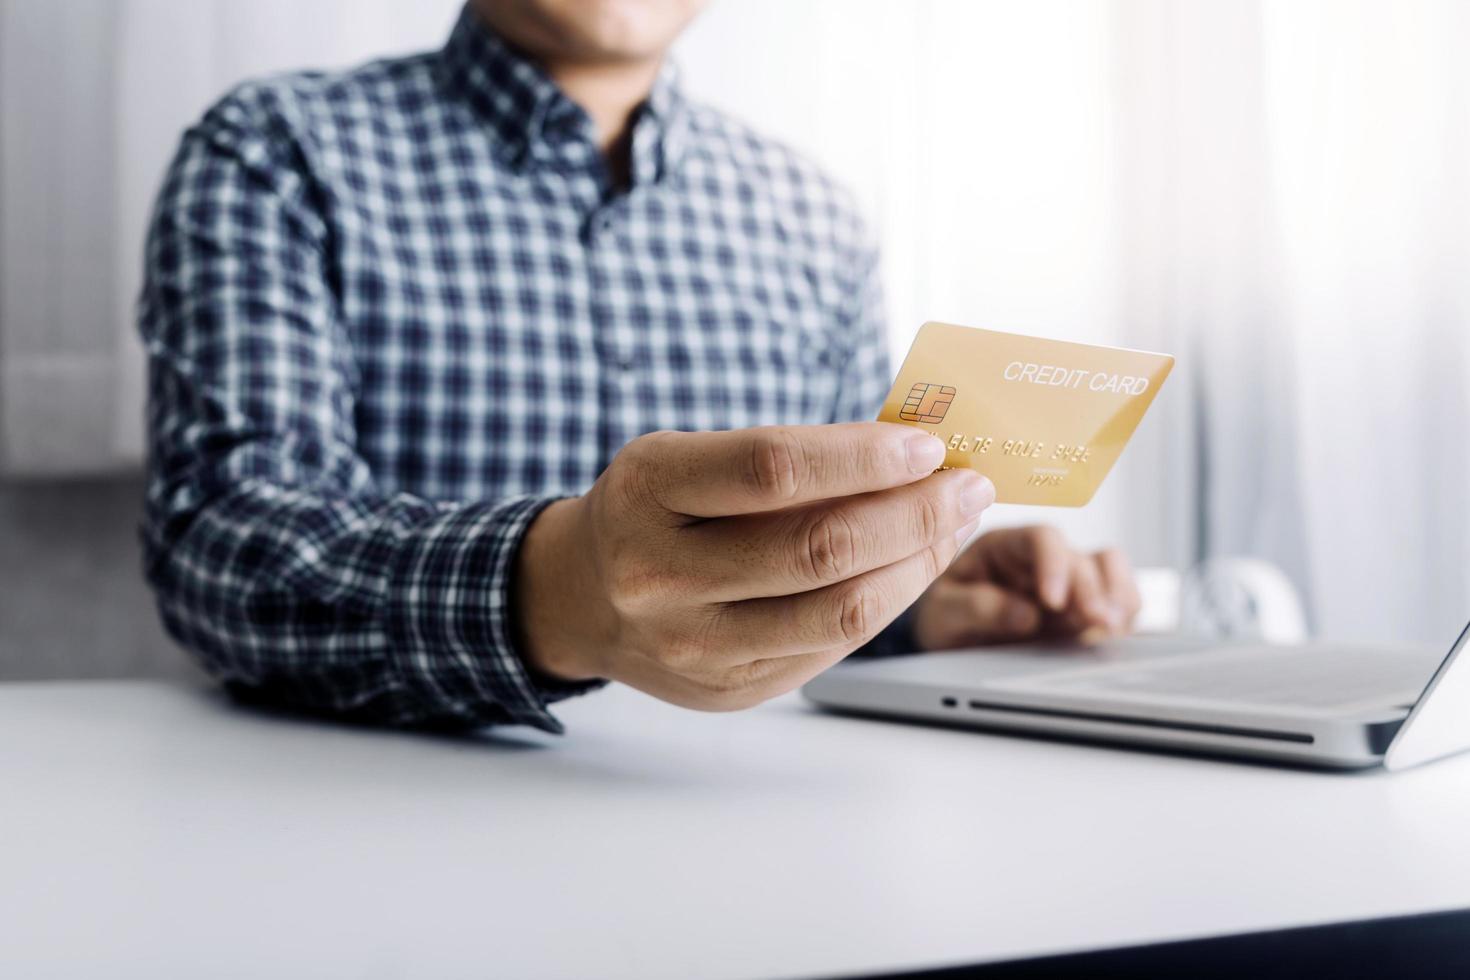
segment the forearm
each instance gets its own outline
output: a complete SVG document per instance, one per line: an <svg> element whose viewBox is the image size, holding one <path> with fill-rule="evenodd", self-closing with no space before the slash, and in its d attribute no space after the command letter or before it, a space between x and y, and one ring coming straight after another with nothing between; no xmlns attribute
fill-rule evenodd
<svg viewBox="0 0 1470 980"><path fill-rule="evenodd" d="M591 686L557 684L531 675L515 647L510 596L515 555L526 527L549 501L540 497L448 507L407 495L384 498L338 495L255 480L245 482L182 517L155 500L148 529L149 573L167 628L210 672L239 692L291 707L389 724L466 727L513 722L559 731L547 703Z"/></svg>

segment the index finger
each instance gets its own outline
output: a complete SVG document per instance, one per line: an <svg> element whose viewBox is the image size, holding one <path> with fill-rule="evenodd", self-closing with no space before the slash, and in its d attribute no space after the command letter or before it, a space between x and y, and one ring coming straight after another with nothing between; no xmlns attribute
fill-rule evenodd
<svg viewBox="0 0 1470 980"><path fill-rule="evenodd" d="M1116 549L1107 549L1098 553L1094 557L1100 571L1104 589L1109 599L1120 611L1123 629L1129 627L1141 609L1142 601L1130 563L1123 553Z"/></svg>
<svg viewBox="0 0 1470 980"><path fill-rule="evenodd" d="M1060 531L1047 524L994 530L982 538L983 549L979 546L975 549L987 562L997 577L1012 588L1028 594L1052 611L1059 611L1067 604L1074 555Z"/></svg>
<svg viewBox="0 0 1470 980"><path fill-rule="evenodd" d="M636 441L636 463L647 469L644 475L659 504L670 511L692 517L716 517L778 510L809 502L893 488L920 480L943 464L945 446L936 436L912 427L879 421L809 426L773 426L718 432L660 432Z"/></svg>
<svg viewBox="0 0 1470 980"><path fill-rule="evenodd" d="M1065 614L1066 618L1075 630L1080 633L1094 627L1098 627L1110 632L1117 626L1111 605L1107 600L1100 571L1091 556L1077 555L1074 559L1069 603Z"/></svg>

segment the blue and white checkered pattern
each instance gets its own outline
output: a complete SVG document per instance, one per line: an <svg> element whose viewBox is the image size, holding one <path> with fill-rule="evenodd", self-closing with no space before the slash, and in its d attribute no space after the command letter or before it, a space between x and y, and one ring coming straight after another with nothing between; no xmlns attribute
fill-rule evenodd
<svg viewBox="0 0 1470 980"><path fill-rule="evenodd" d="M585 491L621 446L641 433L872 418L889 382L874 256L850 201L800 157L681 95L671 69L663 73L633 129L631 187L613 187L584 112L465 11L444 50L334 74L298 73L246 85L227 96L186 134L161 191L149 238L140 320L151 369L151 470L145 538L149 574L170 632L236 691L287 705L396 724L473 725L517 721L559 731L547 703L586 688L532 677L516 654L509 614L512 561L525 528L547 501Z"/></svg>

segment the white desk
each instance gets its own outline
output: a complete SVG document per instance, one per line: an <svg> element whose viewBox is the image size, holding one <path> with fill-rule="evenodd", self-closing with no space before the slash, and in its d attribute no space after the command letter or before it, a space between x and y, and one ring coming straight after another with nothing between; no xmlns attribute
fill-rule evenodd
<svg viewBox="0 0 1470 980"><path fill-rule="evenodd" d="M793 697L738 715L694 715L617 688L562 707L570 732L563 740L519 730L464 740L350 729L246 713L213 694L147 684L0 684L0 976L739 977L827 975L931 966L1470 905L1470 757L1394 776L1317 774L847 719L817 713Z"/></svg>

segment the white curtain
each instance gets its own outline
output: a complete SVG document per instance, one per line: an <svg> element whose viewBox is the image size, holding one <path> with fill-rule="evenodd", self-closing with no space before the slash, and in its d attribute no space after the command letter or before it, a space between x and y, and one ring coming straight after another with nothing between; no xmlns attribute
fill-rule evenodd
<svg viewBox="0 0 1470 980"><path fill-rule="evenodd" d="M1181 358L1174 376L1101 494L1082 512L1009 510L997 521L1057 520L1082 544L1125 543L1142 562L1184 565L1210 555L1255 554L1278 562L1307 593L1317 625L1327 635L1440 640L1470 614L1470 188L1470 7L1448 0L717 0L678 45L689 88L815 156L856 190L883 244L896 358L925 318L1170 351ZM5 215L0 294L0 441L11 470L68 470L137 460L140 381L128 324L145 210L179 128L235 79L269 69L334 64L440 42L456 1L274 0L244 4L195 0L0 0L0 211Z"/></svg>
<svg viewBox="0 0 1470 980"><path fill-rule="evenodd" d="M0 472L27 476L88 474L138 466L142 449L143 368L132 322L146 221L158 183L184 129L233 84L251 76L308 66L342 66L372 57L438 46L459 9L459 0L117 0L0 0L0 341Z"/></svg>
<svg viewBox="0 0 1470 980"><path fill-rule="evenodd" d="M1081 513L1010 509L999 521L1055 520L1085 544L1124 543L1144 562L1185 565L1212 555L1259 554L1280 564L1306 593L1318 630L1327 636L1443 642L1470 617L1470 65L1470 6L1451 0L1077 0L923 0L919 2L728 0L697 23L687 45L690 76L718 100L816 154L858 189L886 245L895 356L901 356L919 322L931 318L1168 351L1180 356L1177 371L1102 493Z"/></svg>

